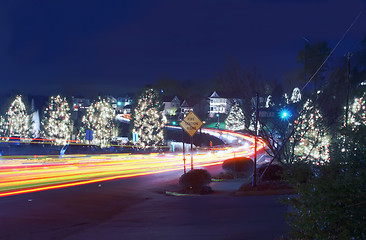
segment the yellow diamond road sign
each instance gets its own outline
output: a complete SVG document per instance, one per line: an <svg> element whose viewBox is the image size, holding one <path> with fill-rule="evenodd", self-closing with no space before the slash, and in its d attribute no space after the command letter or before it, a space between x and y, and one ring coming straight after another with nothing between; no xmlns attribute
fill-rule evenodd
<svg viewBox="0 0 366 240"><path fill-rule="evenodd" d="M203 124L203 123L192 111L188 113L188 114L180 123L180 125L191 137L200 129Z"/></svg>

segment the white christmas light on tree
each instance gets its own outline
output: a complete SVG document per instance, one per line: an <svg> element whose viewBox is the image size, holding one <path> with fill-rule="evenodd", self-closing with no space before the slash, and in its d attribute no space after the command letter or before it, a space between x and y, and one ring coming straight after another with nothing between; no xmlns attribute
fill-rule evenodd
<svg viewBox="0 0 366 240"><path fill-rule="evenodd" d="M111 141L114 136L114 127L115 112L112 107L110 103L105 99L99 98L97 101L93 102L87 110L87 114L83 117L82 121L83 125L78 137L81 140L85 140L86 130L91 130L93 134L93 140L90 142L95 145L98 145L104 148L109 146Z"/></svg>
<svg viewBox="0 0 366 240"><path fill-rule="evenodd" d="M51 95L48 105L45 109L43 114L43 118L41 124L43 128L42 135L50 139L54 140L56 145L65 145L70 138L71 133L72 129L72 123L70 110L69 105L65 98L58 95L55 97Z"/></svg>
<svg viewBox="0 0 366 240"><path fill-rule="evenodd" d="M239 106L239 104L235 103L231 108L225 122L227 131L228 130L237 131L245 129L245 118L244 114L242 110Z"/></svg>
<svg viewBox="0 0 366 240"><path fill-rule="evenodd" d="M292 93L291 100L292 103L296 103L300 101L301 101L301 92L299 88L294 88Z"/></svg>
<svg viewBox="0 0 366 240"><path fill-rule="evenodd" d="M253 112L250 120L249 130L254 132L255 130L255 125L256 119L255 112ZM260 130L262 126L259 121L258 119L257 126L257 131L261 131Z"/></svg>
<svg viewBox="0 0 366 240"><path fill-rule="evenodd" d="M316 108L311 100L307 100L304 105L300 115L294 123L295 132L295 136L291 139L291 143L295 144L294 151L295 160L301 161L310 161L310 162L322 164L329 161L329 150L330 138L324 125L324 120L319 110Z"/></svg>
<svg viewBox="0 0 366 240"><path fill-rule="evenodd" d="M285 103L288 104L289 104L290 101L287 93L284 93L283 98L285 99Z"/></svg>
<svg viewBox="0 0 366 240"><path fill-rule="evenodd" d="M6 136L6 132L7 126L5 118L2 116L0 116L0 137L3 137L0 140L4 140L2 139Z"/></svg>
<svg viewBox="0 0 366 240"><path fill-rule="evenodd" d="M274 106L274 104L272 100L272 96L270 95L268 95L267 99L266 97L266 102L265 107L268 108Z"/></svg>
<svg viewBox="0 0 366 240"><path fill-rule="evenodd" d="M138 135L138 140L136 144L140 147L145 149L146 148L151 147L155 148L164 144L165 141L164 136L164 127L166 122L165 118L160 110L162 104L159 98L158 92L152 89L147 89L141 94L136 107L133 114L133 128L132 132Z"/></svg>
<svg viewBox="0 0 366 240"><path fill-rule="evenodd" d="M357 131L361 125L366 125L366 92L359 98L355 98L353 103L349 105L348 116L348 126L350 126L353 131Z"/></svg>
<svg viewBox="0 0 366 240"><path fill-rule="evenodd" d="M5 132L9 137L12 136L28 137L30 133L30 117L28 114L25 106L20 95L19 94L11 104L6 114L6 123Z"/></svg>

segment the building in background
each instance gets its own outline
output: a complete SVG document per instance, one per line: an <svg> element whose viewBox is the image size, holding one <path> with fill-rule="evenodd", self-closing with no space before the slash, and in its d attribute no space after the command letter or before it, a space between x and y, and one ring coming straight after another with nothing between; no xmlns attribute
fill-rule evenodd
<svg viewBox="0 0 366 240"><path fill-rule="evenodd" d="M163 99L163 103L164 107L163 114L167 116L174 116L181 113L179 112L181 111L177 111L180 109L181 103L178 97L176 96L173 97L169 96L164 96Z"/></svg>
<svg viewBox="0 0 366 240"><path fill-rule="evenodd" d="M183 113L185 115L189 113L191 111L193 111L193 107L192 107L188 104L187 100L183 100L182 104L180 105L181 113Z"/></svg>
<svg viewBox="0 0 366 240"><path fill-rule="evenodd" d="M234 99L220 96L216 91L214 91L209 98L209 117L212 118L216 116L216 114L228 114L228 113L230 109L233 104Z"/></svg>
<svg viewBox="0 0 366 240"><path fill-rule="evenodd" d="M79 98L72 96L72 110L75 112L77 112L82 110L86 110L90 105L90 99L84 98Z"/></svg>
<svg viewBox="0 0 366 240"><path fill-rule="evenodd" d="M119 114L130 114L131 112L132 105L133 101L132 97L131 97L128 95L124 96L126 97L121 97L117 98L117 102L116 113Z"/></svg>

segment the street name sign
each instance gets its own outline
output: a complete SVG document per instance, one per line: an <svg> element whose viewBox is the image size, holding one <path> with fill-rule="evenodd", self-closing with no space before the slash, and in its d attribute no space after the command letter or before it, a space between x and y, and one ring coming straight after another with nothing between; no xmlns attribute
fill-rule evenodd
<svg viewBox="0 0 366 240"><path fill-rule="evenodd" d="M263 109L259 110L259 117L262 118L271 118L275 117L275 112L272 110L261 110Z"/></svg>
<svg viewBox="0 0 366 240"><path fill-rule="evenodd" d="M203 124L203 122L193 113L195 112L190 111L186 117L180 122L180 126L192 137L201 127Z"/></svg>

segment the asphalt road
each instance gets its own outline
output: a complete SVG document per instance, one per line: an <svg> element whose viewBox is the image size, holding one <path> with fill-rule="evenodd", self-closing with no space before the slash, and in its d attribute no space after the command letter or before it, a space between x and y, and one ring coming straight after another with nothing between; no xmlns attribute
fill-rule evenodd
<svg viewBox="0 0 366 240"><path fill-rule="evenodd" d="M233 190L240 186L240 182L210 183L216 193L205 196L192 196L176 197L164 195L165 190L175 189L181 171L169 172L84 185L61 189L37 192L0 198L0 239L66 239L70 240L77 239L186 239L274 239L285 233L287 229L283 215L287 208L278 202L278 196L262 196L238 197L232 195ZM209 167L210 173L216 173L220 171L220 167Z"/></svg>
<svg viewBox="0 0 366 240"><path fill-rule="evenodd" d="M102 182L108 180L138 176L183 169L182 152L176 152L141 154L104 154L82 155L66 155L61 158L58 156L13 156L0 159L0 197L52 189L68 187L96 182ZM238 133L214 130L215 129L206 129L202 132L207 132L227 141L228 145L203 150L195 151L194 156L194 166L199 167L220 164L225 160L233 157L246 156L251 156L254 151L254 142L253 137ZM186 167L190 170L190 156L187 152L186 157ZM263 148L265 144L259 144L259 149Z"/></svg>

